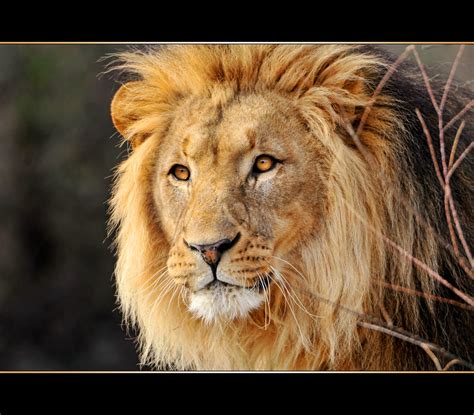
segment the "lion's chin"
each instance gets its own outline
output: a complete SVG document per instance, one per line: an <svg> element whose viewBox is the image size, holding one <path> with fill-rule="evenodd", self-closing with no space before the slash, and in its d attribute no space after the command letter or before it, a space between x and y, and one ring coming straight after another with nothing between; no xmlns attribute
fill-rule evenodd
<svg viewBox="0 0 474 415"><path fill-rule="evenodd" d="M256 290L231 286L226 286L219 284L211 284L210 286L191 294L190 298L189 309L196 317L202 319L205 323L210 324L215 322L219 319L226 320L232 320L247 316L249 312L260 307L264 300L264 295Z"/></svg>

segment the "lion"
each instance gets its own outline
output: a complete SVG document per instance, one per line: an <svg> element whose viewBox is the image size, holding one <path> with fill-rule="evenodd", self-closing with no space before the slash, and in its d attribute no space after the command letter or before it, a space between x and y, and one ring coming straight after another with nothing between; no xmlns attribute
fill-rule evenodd
<svg viewBox="0 0 474 415"><path fill-rule="evenodd" d="M472 304L466 304L436 278L439 274L470 300L472 281L458 263L450 244L441 188L423 130L414 109L419 108L437 147L437 115L414 64L404 62L392 75L375 99L374 92L395 59L375 47L339 45L169 45L119 53L113 68L129 74L111 102L112 123L131 149L128 157L118 166L110 203L110 230L115 231L117 295L126 323L137 330L141 364L156 369L205 370L434 370L434 361L465 369L473 357ZM451 189L468 244L472 241L472 159L466 157L451 178ZM468 100L460 88L446 103L443 116L449 121ZM466 148L473 129L467 122L457 144L459 154ZM450 150L457 128L451 128L444 136ZM435 82L437 100L443 91Z"/></svg>

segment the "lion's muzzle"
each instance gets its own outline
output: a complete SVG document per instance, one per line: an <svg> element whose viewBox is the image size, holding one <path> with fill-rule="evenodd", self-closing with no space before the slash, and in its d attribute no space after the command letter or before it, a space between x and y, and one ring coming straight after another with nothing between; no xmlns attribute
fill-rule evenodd
<svg viewBox="0 0 474 415"><path fill-rule="evenodd" d="M237 243L240 238L240 233L238 233L232 240L228 239L222 239L217 242L209 244L198 244L188 243L185 239L184 241L186 246L188 246L191 250L198 251L203 259L210 267L212 271L214 278L216 278L216 273L217 267L224 252L230 249Z"/></svg>

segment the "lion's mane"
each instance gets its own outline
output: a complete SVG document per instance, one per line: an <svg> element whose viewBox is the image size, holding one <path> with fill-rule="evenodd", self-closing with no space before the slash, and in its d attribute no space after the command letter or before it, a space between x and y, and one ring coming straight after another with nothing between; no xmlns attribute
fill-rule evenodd
<svg viewBox="0 0 474 415"><path fill-rule="evenodd" d="M472 312L434 300L434 296L456 298L435 279L410 260L410 255L467 292L472 288L444 245L449 236L444 215L443 198L423 132L413 110L418 107L425 116L437 147L436 116L422 82L410 64L404 64L391 78L373 105L358 140L351 134L358 126L375 88L391 63L391 57L374 48L336 45L232 45L172 46L121 53L114 67L127 73L132 81L125 85L126 99L120 100L120 115L114 119L134 148L129 157L118 166L111 202L111 229L116 229L117 264L115 273L119 301L127 322L138 328L142 362L151 366L184 369L414 369L434 367L429 356L418 346L360 324L382 322L385 327L400 327L469 360L472 351ZM251 320L207 325L191 316L180 301L170 298L155 304L159 292L151 277L165 267L168 248L152 198L153 175L156 147L171 121L172 110L183 98L191 95L224 101L235 95L271 90L297 103L301 118L316 140L320 140L332 161L327 177L328 203L323 228L317 238L300 242L301 263L292 264L301 305L290 312L282 299L273 298L270 323L264 327ZM468 240L472 241L472 164L467 158L452 179L452 188ZM446 119L460 109L462 95L459 91L446 108ZM446 136L447 143L452 143L455 131L454 127ZM468 122L462 136L470 137L471 127ZM466 147L466 140L460 139L459 152ZM406 290L422 292L423 296L411 294Z"/></svg>

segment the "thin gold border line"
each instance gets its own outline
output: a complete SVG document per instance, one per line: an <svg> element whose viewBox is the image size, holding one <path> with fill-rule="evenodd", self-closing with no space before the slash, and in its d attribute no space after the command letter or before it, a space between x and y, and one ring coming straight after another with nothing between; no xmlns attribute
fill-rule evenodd
<svg viewBox="0 0 474 415"><path fill-rule="evenodd" d="M222 374L226 373L237 374L319 374L400 374L469 374L474 375L474 371L311 371L307 370L303 371L211 371L130 371L61 371L31 370L15 371L0 371L0 374L158 374L162 373L167 374Z"/></svg>
<svg viewBox="0 0 474 415"><path fill-rule="evenodd" d="M164 44L244 44L293 44L297 45L306 44L348 44L357 45L361 44L372 45L427 45L473 45L474 41L464 42L429 42L431 41L422 42L418 41L414 42L368 42L366 41L362 42L350 41L346 42L342 41L336 42L310 42L306 41L300 42L256 41L248 42L244 41L240 42L231 41L227 42L223 41L214 42L204 41L191 41L175 42L165 41L161 42L153 41L149 42L139 41L140 42L134 41L129 42L117 41L108 42L106 41L100 41L96 42L92 41L58 41L52 42L48 41L44 42L32 41L8 42L0 41L0 45L151 45L155 44L159 45Z"/></svg>
<svg viewBox="0 0 474 415"><path fill-rule="evenodd" d="M453 371L447 372L441 371L46 371L42 370L8 371L0 371L0 374L148 374L165 373L169 374L182 373L190 374L201 373L234 373L238 374L267 373L287 373L332 374L369 374L384 373L395 374L452 373L459 373L474 374L474 371ZM352 41L348 42L155 42L109 42L105 41L95 42L83 42L79 41L75 42L6 42L0 41L0 45L129 45L172 44L366 44L389 45L406 45L410 44L417 45L458 45L460 44L473 45L474 42L374 42L356 42Z"/></svg>

